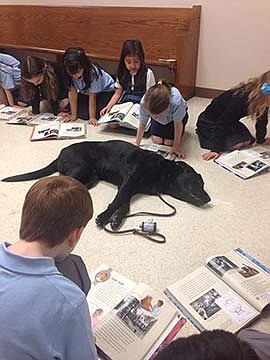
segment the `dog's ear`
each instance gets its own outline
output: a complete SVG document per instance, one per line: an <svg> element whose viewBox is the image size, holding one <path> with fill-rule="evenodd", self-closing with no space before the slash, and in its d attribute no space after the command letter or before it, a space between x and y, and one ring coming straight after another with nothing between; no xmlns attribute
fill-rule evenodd
<svg viewBox="0 0 270 360"><path fill-rule="evenodd" d="M183 171L186 170L193 173L195 172L196 174L200 175L199 173L195 171L192 167L185 162L183 161L178 161L174 162L177 163L175 164L182 168Z"/></svg>

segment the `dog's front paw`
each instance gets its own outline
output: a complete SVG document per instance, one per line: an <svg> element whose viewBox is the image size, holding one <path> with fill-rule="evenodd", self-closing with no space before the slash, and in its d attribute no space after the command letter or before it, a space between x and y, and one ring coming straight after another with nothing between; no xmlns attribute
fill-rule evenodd
<svg viewBox="0 0 270 360"><path fill-rule="evenodd" d="M96 219L95 221L96 223L99 227L103 227L109 222L110 218L106 213L107 212L102 212L104 213L99 214Z"/></svg>
<svg viewBox="0 0 270 360"><path fill-rule="evenodd" d="M116 231L121 225L123 221L123 217L119 212L118 210L112 217L110 221L110 225L113 231Z"/></svg>
<svg viewBox="0 0 270 360"><path fill-rule="evenodd" d="M110 225L113 231L115 231L119 228L121 224L121 220L119 218L117 219L118 218L113 218L110 223Z"/></svg>

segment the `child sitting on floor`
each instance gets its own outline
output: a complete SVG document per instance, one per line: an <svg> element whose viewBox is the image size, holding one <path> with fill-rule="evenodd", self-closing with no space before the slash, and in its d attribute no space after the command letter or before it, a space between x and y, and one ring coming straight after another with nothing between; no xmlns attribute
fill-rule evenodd
<svg viewBox="0 0 270 360"><path fill-rule="evenodd" d="M249 115L255 120L256 134L256 142L270 145L270 137L266 137L268 118L268 110L270 103L270 70L258 77L253 78L241 83L217 96L198 117L196 130L198 135L201 147L210 150L201 156L205 160L217 159L221 152L229 150L237 150L251 145L255 140L248 129L241 121L242 118Z"/></svg>
<svg viewBox="0 0 270 360"><path fill-rule="evenodd" d="M71 110L71 114L65 117L65 121L75 121L78 117L85 120L89 120L89 123L95 126L97 125L97 120L100 115L100 111L110 99L112 97L114 88L114 79L106 72L100 68L98 64L93 64L88 58L82 48L68 48L65 53L63 60L69 87L69 95Z"/></svg>
<svg viewBox="0 0 270 360"><path fill-rule="evenodd" d="M0 104L3 104L11 106L18 105L26 105L21 102L20 94L19 90L21 81L21 76L20 63L17 59L10 55L0 53Z"/></svg>
<svg viewBox="0 0 270 360"><path fill-rule="evenodd" d="M50 62L40 58L31 56L27 56L22 65L22 84L21 89L23 97L32 107L32 114L40 114L40 102L44 100L44 105L45 111L51 112L56 116L60 111L64 111L68 105L68 90L65 84L63 69L58 63Z"/></svg>
<svg viewBox="0 0 270 360"><path fill-rule="evenodd" d="M137 132L136 143L139 147L149 117L151 117L151 123L150 132L152 136L152 141L156 144L162 144L172 146L171 153L181 158L186 157L180 146L181 140L188 118L187 107L186 103L179 90L175 87L171 87L166 81L162 80L149 89L141 101L140 110L140 124Z"/></svg>
<svg viewBox="0 0 270 360"><path fill-rule="evenodd" d="M117 79L115 83L115 92L108 104L101 110L101 115L110 112L112 106L118 102L123 103L127 102L140 103L142 97L149 88L155 84L155 78L152 71L145 63L145 57L143 47L139 40L126 40L123 44L117 72Z"/></svg>

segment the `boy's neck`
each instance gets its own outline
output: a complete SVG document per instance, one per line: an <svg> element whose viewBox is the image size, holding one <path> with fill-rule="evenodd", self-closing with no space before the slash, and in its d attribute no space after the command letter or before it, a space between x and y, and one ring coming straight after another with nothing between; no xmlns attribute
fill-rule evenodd
<svg viewBox="0 0 270 360"><path fill-rule="evenodd" d="M39 242L38 241L28 242L24 240L20 240L15 243L9 246L8 250L16 254L28 257L52 257L54 258L58 256L59 251L58 247L56 247L50 248Z"/></svg>

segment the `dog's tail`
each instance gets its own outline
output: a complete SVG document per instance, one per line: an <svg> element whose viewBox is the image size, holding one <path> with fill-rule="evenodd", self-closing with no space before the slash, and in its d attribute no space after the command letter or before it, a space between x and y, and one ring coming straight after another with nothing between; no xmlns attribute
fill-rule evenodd
<svg viewBox="0 0 270 360"><path fill-rule="evenodd" d="M2 181L7 182L18 182L31 180L35 180L43 177L48 176L58 171L58 167L57 165L58 159L53 160L50 164L43 168L35 171L22 174L9 177L2 179Z"/></svg>

